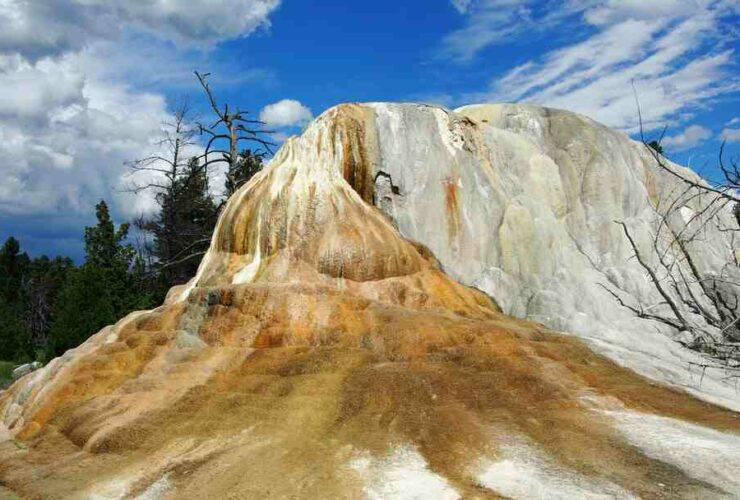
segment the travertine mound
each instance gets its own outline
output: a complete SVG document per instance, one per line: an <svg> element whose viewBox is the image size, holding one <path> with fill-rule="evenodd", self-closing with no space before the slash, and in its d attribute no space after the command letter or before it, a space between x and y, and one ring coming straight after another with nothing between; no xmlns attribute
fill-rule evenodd
<svg viewBox="0 0 740 500"><path fill-rule="evenodd" d="M438 107L379 103L330 111L311 128L329 128L340 122L342 130L364 130L364 135L338 136L343 145L332 160L339 169L360 163L361 179L375 179L375 205L392 218L403 236L427 245L449 275L492 296L507 314L540 322L553 329L575 334L588 340L590 345L619 363L652 378L684 388L708 400L740 411L740 398L734 385L723 382L728 373L710 368L701 379L700 369L689 367L707 362L676 343L677 333L659 322L642 320L618 303L602 286L618 292L625 303L670 316L670 311L636 259L618 221L626 222L642 252L658 270L652 240L660 217L654 207L665 207L687 187L668 172L662 171L644 145L576 113L525 105L489 104L466 106L453 112ZM703 228L699 239L690 245L694 261L703 278L719 277L739 284L740 270L736 263L740 255L738 234L720 230L737 226L727 206L714 221ZM670 221L680 233L682 224L712 204L704 197L691 197L680 211L684 219ZM693 316L677 298L685 316ZM675 261L674 251L669 251L666 260ZM678 165L673 168L694 175Z"/></svg>
<svg viewBox="0 0 740 500"><path fill-rule="evenodd" d="M509 114L499 107L479 108L487 119L420 105L343 105L326 112L299 137L289 140L266 169L229 200L197 276L189 285L173 289L162 308L132 314L36 372L27 375L0 396L0 492L31 498L557 498L600 497L691 498L739 494L740 442L738 414L649 381L594 352L576 337L556 334L540 324L507 316L500 310L530 314L516 305L534 287L572 294L551 306L565 319L578 304L596 304L584 277L544 280L544 275L568 276L568 259L549 271L550 260L568 254L558 239L543 249L539 240L569 221L569 196L546 188L557 176L545 153L537 153L532 139L490 125ZM545 172L530 205L513 175L521 170L536 178L539 164ZM582 133L606 140L628 140L591 123ZM554 112L529 108L513 108L545 119ZM560 211L560 220L545 218L548 210ZM580 252L602 252L596 245ZM583 224L597 224L584 214Z"/></svg>

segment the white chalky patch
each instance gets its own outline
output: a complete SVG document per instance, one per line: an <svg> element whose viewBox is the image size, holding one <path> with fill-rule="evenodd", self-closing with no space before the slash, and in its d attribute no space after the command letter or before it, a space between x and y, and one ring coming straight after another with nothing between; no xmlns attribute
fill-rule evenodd
<svg viewBox="0 0 740 500"><path fill-rule="evenodd" d="M685 223L689 223L695 215L696 212L690 208L686 206L682 206L679 210L683 220Z"/></svg>
<svg viewBox="0 0 740 500"><path fill-rule="evenodd" d="M451 124L449 114L440 108L433 108L434 115L438 128L439 136L442 140L442 142L450 155L454 158L457 153L462 149L464 142L459 125Z"/></svg>
<svg viewBox="0 0 740 500"><path fill-rule="evenodd" d="M365 454L351 461L350 467L361 475L365 482L364 492L370 500L454 500L461 497L446 479L429 470L423 457L413 448L405 446L397 449L388 457L376 457Z"/></svg>
<svg viewBox="0 0 740 500"><path fill-rule="evenodd" d="M160 500L164 499L166 494L172 490L172 486L168 479L167 474L152 484L141 494L137 496L137 500Z"/></svg>
<svg viewBox="0 0 740 500"><path fill-rule="evenodd" d="M7 427L7 426L1 423L0 424L0 443L2 443L8 441L13 437L10 431Z"/></svg>
<svg viewBox="0 0 740 500"><path fill-rule="evenodd" d="M521 440L501 448L502 460L485 463L477 477L478 482L485 487L509 498L530 500L541 499L553 500L590 499L630 499L636 497L619 486L607 481L592 479L558 465L550 460L536 448Z"/></svg>
<svg viewBox="0 0 740 500"><path fill-rule="evenodd" d="M669 463L681 469L686 475L713 485L724 490L730 494L740 496L740 435L718 431L672 418L626 411L605 412L614 419L615 426L631 444L639 448L647 455L654 459Z"/></svg>
<svg viewBox="0 0 740 500"><path fill-rule="evenodd" d="M257 233L255 241L255 248L252 261L232 277L232 284L241 284L250 283L256 275L261 265L261 245L260 241L261 231L261 223L257 228Z"/></svg>
<svg viewBox="0 0 740 500"><path fill-rule="evenodd" d="M117 479L101 484L93 485L88 491L86 497L91 500L116 500L121 499L128 495L131 482L130 480L122 479Z"/></svg>

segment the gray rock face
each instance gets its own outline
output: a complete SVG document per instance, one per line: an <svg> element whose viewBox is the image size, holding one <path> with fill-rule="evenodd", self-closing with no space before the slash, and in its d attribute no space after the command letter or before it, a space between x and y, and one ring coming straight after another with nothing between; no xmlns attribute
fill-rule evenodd
<svg viewBox="0 0 740 500"><path fill-rule="evenodd" d="M740 400L734 388L724 383L722 370L702 371L694 366L707 363L702 357L678 344L679 333L662 323L638 318L603 288L616 289L625 303L665 313L665 303L638 262L617 221L627 224L639 248L651 259L652 233L660 219L655 207L664 206L684 188L682 182L659 168L644 146L585 117L568 112L523 105L473 105L453 111L425 105L375 103L335 107L323 114L299 137L290 139L268 168L279 177L311 176L320 183L339 172L361 197L386 212L404 236L427 245L450 275L493 296L506 313L538 321L554 329L578 335L614 360L652 378L677 385L714 402L740 409ZM703 276L737 275L737 267L728 270L727 263L737 258L738 244L712 224L704 229L695 259ZM258 252L233 279L239 282L252 280L260 264ZM206 284L214 260L207 255L198 276L182 294L181 299L197 284ZM688 202L680 212L685 219L707 204L700 196ZM734 223L728 206L718 212L717 218L729 227ZM303 194L294 192L295 203L300 203Z"/></svg>

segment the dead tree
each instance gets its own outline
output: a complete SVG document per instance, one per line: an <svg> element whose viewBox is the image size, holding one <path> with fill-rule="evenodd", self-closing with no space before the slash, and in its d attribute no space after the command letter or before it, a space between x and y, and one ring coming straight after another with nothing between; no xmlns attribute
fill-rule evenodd
<svg viewBox="0 0 740 500"><path fill-rule="evenodd" d="M654 207L660 221L653 240L654 250L660 263L666 270L672 286L681 301L692 313L700 315L706 323L720 330L724 337L740 341L740 277L740 267L737 250L740 246L740 219L736 216L740 209L740 163L737 158L726 159L724 142L719 146L718 165L723 177L721 181L713 183L669 164L663 152L661 142L665 132L665 127L657 141L647 141L644 135L641 110L637 101L641 141L659 169L680 180L684 187L683 191L668 202L666 207ZM732 251L729 259L718 276L702 276L696 264L694 253L701 250L701 234L710 226L728 235ZM677 230L671 219L681 219L680 211L688 208L692 213ZM719 215L729 211L736 219L728 224ZM670 251L679 256L674 262L666 262ZM688 205L693 202L699 205L698 210L692 210ZM668 240L663 249L658 248L661 240ZM679 279L675 277L674 270L678 271Z"/></svg>
<svg viewBox="0 0 740 500"><path fill-rule="evenodd" d="M620 227L636 261L645 273L661 300L648 306L630 303L624 296L626 292L613 281L601 285L621 306L630 310L638 317L659 322L684 334L679 341L685 346L710 356L705 364L700 365L703 371L709 367L720 367L732 378L740 377L740 267L738 259L740 244L740 222L732 215L738 210L740 173L737 160L724 161L724 143L720 149L719 165L724 177L724 182L712 184L670 163L663 154L660 140L647 142L642 131L642 118L640 113L641 138L646 150L655 161L656 168L681 181L675 190L656 203L649 203L655 212L654 223L650 233L651 246L640 248L633 229L623 221L615 221ZM708 273L700 268L698 255L707 248L705 239L711 231L726 236L730 245L727 261L718 272Z"/></svg>
<svg viewBox="0 0 740 500"><path fill-rule="evenodd" d="M190 120L191 109L188 101L183 99L173 110L172 121L163 122L162 138L155 144L161 151L156 154L140 159L125 162L130 169L129 177L141 176L141 172L149 175L155 179L148 179L144 182L133 181L127 190L137 194L146 190L169 191L173 189L174 181L183 176L186 168L193 154L187 155L188 150L194 154L196 145L195 138L197 134L197 127Z"/></svg>
<svg viewBox="0 0 740 500"><path fill-rule="evenodd" d="M221 165L226 167L226 179L227 191L233 191L239 184L243 183L246 176L239 171L244 168L253 168L255 164L246 162L245 158L256 157L261 158L268 154L272 154L273 143L266 139L273 131L264 129L265 122L248 117L249 112L238 107L234 108L230 107L228 103L220 106L208 81L209 73L194 72L208 100L210 107L217 120L211 125L198 122L198 132L206 138L205 151L199 158L206 169L215 165ZM242 149L242 143L248 143L257 144L257 149L253 150Z"/></svg>
<svg viewBox="0 0 740 500"><path fill-rule="evenodd" d="M712 201L695 213L685 223L675 222L684 216L679 211L686 208L687 190L683 194L670 202L667 209L659 205L653 207L657 221L651 231L649 248L640 248L632 230L624 221L615 221L620 227L636 260L661 298L662 302L643 308L627 304L609 288L606 288L619 302L640 317L659 321L677 330L690 332L695 343L708 342L717 337L716 332L722 333L721 339L736 339L738 335L738 320L740 312L740 269L731 257L718 274L708 274L702 271L696 259L704 243L702 236L708 225L718 223L718 209L712 209Z"/></svg>
<svg viewBox="0 0 740 500"><path fill-rule="evenodd" d="M187 100L183 100L173 111L172 120L163 124L162 137L156 144L159 153L127 163L132 181L128 189L131 193L152 192L160 210L155 215L139 217L134 224L140 231L154 236L153 242L144 237L140 247L143 251L142 260L148 263L149 274L160 273L168 285L180 283L191 277L207 247L217 216L215 205L209 192L208 173L205 166L197 158L201 155L202 147L198 142L198 127L190 117L190 107Z"/></svg>
<svg viewBox="0 0 740 500"><path fill-rule="evenodd" d="M271 132L263 129L261 121L249 118L249 112L226 105L220 106L208 82L208 73L202 74L196 71L195 74L204 91L209 107L217 119L210 125L190 118L190 108L186 100L174 110L172 121L165 123L162 140L158 143L161 153L128 163L134 181L127 191L138 193L149 190L153 191L160 210L156 217L141 217L135 225L141 230L155 236L153 244L145 239L141 247L145 252L154 254L154 259L145 254L143 260L155 261L151 269L165 276L168 286L190 278L206 250L219 213L229 195L261 168L263 155L271 152L272 143L265 138ZM214 203L208 183L215 167L225 166L225 196L219 206ZM255 151L239 148L246 143L255 143L259 146ZM150 176L142 182L143 175Z"/></svg>
<svg viewBox="0 0 740 500"><path fill-rule="evenodd" d="M633 230L623 221L615 221L620 227L635 259L660 297L659 301L646 305L632 302L624 296L628 293L613 281L601 285L619 304L641 318L661 323L683 334L677 340L684 346L709 356L706 363L697 365L703 370L709 367L719 367L730 377L740 376L740 323L740 283L737 263L730 261L724 266L718 275L709 275L701 271L696 261L696 256L702 246L700 226L711 223L716 214L707 215L710 222L696 220L696 228L687 230L686 226L677 229L671 220L677 212L660 213L660 207L655 207L658 221L651 234L651 245L645 249L639 246ZM671 204L677 210L685 205Z"/></svg>
<svg viewBox="0 0 740 500"><path fill-rule="evenodd" d="M712 182L706 179L701 179L681 171L669 165L663 153L663 148L661 143L667 129L665 127L658 139L649 141L645 137L641 109L637 95L635 91L635 97L637 108L641 141L655 161L657 167L680 180L684 184L704 193L712 193L720 199L733 204L733 209L739 212L740 196L740 161L736 156L727 160L725 156L725 141L720 145L718 166L724 178L718 182Z"/></svg>
<svg viewBox="0 0 740 500"><path fill-rule="evenodd" d="M42 276L38 276L30 279L24 285L28 299L27 309L25 321L30 335L31 344L36 351L44 349L48 344L48 334L51 321L51 317L55 290L52 282Z"/></svg>

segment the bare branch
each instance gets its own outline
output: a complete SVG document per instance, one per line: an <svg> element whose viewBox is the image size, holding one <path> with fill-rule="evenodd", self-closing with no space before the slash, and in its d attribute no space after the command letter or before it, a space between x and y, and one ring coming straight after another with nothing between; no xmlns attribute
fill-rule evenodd
<svg viewBox="0 0 740 500"><path fill-rule="evenodd" d="M212 109L217 116L223 121L225 113L222 114L219 108L215 98L209 85L207 79L210 75L210 73L201 74L197 71L194 71L195 74L205 92L207 96Z"/></svg>
<svg viewBox="0 0 740 500"><path fill-rule="evenodd" d="M621 226L639 264L648 274L654 285L684 329L688 327L688 323L671 297L664 288L661 282L658 278L654 270L649 266L640 253L639 249L636 244L625 223L621 221L614 221Z"/></svg>
<svg viewBox="0 0 740 500"><path fill-rule="evenodd" d="M189 261L196 258L200 258L205 255L206 251L202 251L200 252L196 252L188 255L180 259L170 262L165 263L160 266L159 265L159 269L168 269L180 265Z"/></svg>

